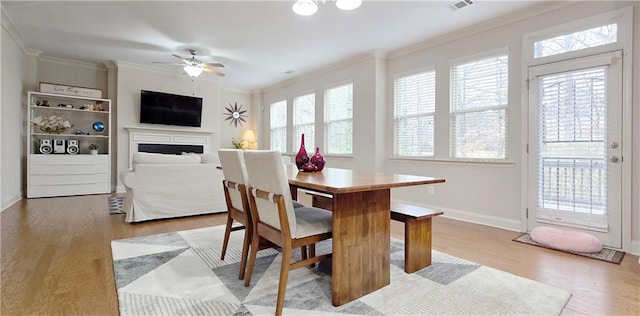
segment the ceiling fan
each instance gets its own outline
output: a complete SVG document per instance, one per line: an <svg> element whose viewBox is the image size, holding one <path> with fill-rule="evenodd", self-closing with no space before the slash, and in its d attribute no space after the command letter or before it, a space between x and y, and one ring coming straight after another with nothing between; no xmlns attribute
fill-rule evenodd
<svg viewBox="0 0 640 316"><path fill-rule="evenodd" d="M214 74L221 77L225 76L225 74L216 70L211 68L220 67L224 67L223 63L205 63L195 58L197 53L196 49L189 49L188 52L192 55L189 59L175 54L171 55L182 62L154 62L152 63L175 65L182 66L184 70L188 75L192 77L196 77L200 75L203 71Z"/></svg>

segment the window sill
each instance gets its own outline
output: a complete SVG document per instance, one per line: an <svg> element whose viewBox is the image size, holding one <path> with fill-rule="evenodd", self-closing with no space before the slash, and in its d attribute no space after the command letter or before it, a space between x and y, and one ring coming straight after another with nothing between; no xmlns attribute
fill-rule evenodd
<svg viewBox="0 0 640 316"><path fill-rule="evenodd" d="M446 159L428 158L406 157L390 157L389 160L394 161L404 162L408 162L431 163L441 165L457 165L480 166L501 167L508 168L515 167L515 162L507 160L494 161L488 160L464 160Z"/></svg>

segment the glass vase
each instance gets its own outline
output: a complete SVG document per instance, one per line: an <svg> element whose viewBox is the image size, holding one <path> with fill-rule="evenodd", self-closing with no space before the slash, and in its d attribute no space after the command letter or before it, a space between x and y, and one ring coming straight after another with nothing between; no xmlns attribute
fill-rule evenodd
<svg viewBox="0 0 640 316"><path fill-rule="evenodd" d="M301 145L299 150L295 157L295 162L298 169L298 170L302 170L304 166L308 161L309 163L309 158L307 152L305 148L305 143L304 134L301 134Z"/></svg>
<svg viewBox="0 0 640 316"><path fill-rule="evenodd" d="M325 161L324 156L320 153L319 148L320 147L316 147L315 154L310 158L310 162L317 167L315 171L322 171L325 165Z"/></svg>

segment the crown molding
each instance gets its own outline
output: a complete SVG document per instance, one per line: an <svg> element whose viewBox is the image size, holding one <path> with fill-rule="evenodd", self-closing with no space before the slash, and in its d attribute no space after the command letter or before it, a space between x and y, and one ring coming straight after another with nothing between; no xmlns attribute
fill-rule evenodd
<svg viewBox="0 0 640 316"><path fill-rule="evenodd" d="M415 52L438 46L446 43L504 26L524 20L555 10L577 3L572 1L545 1L530 8L526 8L510 14L502 16L457 30L423 41L419 42L397 50L392 51L388 54L388 58L396 58L411 54Z"/></svg>
<svg viewBox="0 0 640 316"><path fill-rule="evenodd" d="M7 32L11 37L20 49L22 50L25 55L33 55L32 51L29 50L25 45L23 40L21 36L15 27L15 25L12 20L6 12L4 8L0 5L0 23L3 29L7 31Z"/></svg>
<svg viewBox="0 0 640 316"><path fill-rule="evenodd" d="M91 70L102 71L107 71L107 68L102 64L86 62L68 59L48 56L43 55L38 58L40 62L46 62L53 63L66 66L78 67L87 69Z"/></svg>
<svg viewBox="0 0 640 316"><path fill-rule="evenodd" d="M367 52L355 55L324 67L302 74L290 79L288 79L267 87L254 92L255 93L263 93L268 92L288 86L298 83L323 74L327 73L371 59L386 59L388 55L384 52L376 50L371 50Z"/></svg>

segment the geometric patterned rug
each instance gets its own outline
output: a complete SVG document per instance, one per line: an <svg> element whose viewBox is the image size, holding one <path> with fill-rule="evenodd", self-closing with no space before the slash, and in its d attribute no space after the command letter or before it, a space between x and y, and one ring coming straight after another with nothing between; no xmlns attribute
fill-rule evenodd
<svg viewBox="0 0 640 316"><path fill-rule="evenodd" d="M116 197L108 197L109 214L113 215L116 214L125 214L122 210L123 203L124 199L124 196L120 196Z"/></svg>
<svg viewBox="0 0 640 316"><path fill-rule="evenodd" d="M111 242L116 287L121 315L274 315L281 258L280 252L275 249L266 249L259 252L250 287L245 288L243 281L238 279L243 231L232 232L225 260L219 260L224 230L223 225L191 230L117 240ZM334 308L331 303L331 278L329 265L324 262L311 269L304 267L289 272L283 315L490 315L559 315L570 298L570 292L435 251L432 255L432 265L412 274L405 274L403 242L392 238L391 245L391 284L356 300ZM317 254L325 253L331 246L331 240L317 245Z"/></svg>
<svg viewBox="0 0 640 316"><path fill-rule="evenodd" d="M603 247L601 251L596 253L586 253L569 251L561 250L547 246L543 244L538 243L532 240L529 233L525 233L520 236L513 239L515 241L527 244L555 250L573 254L581 256L599 260L617 264L621 263L625 255L625 252Z"/></svg>

